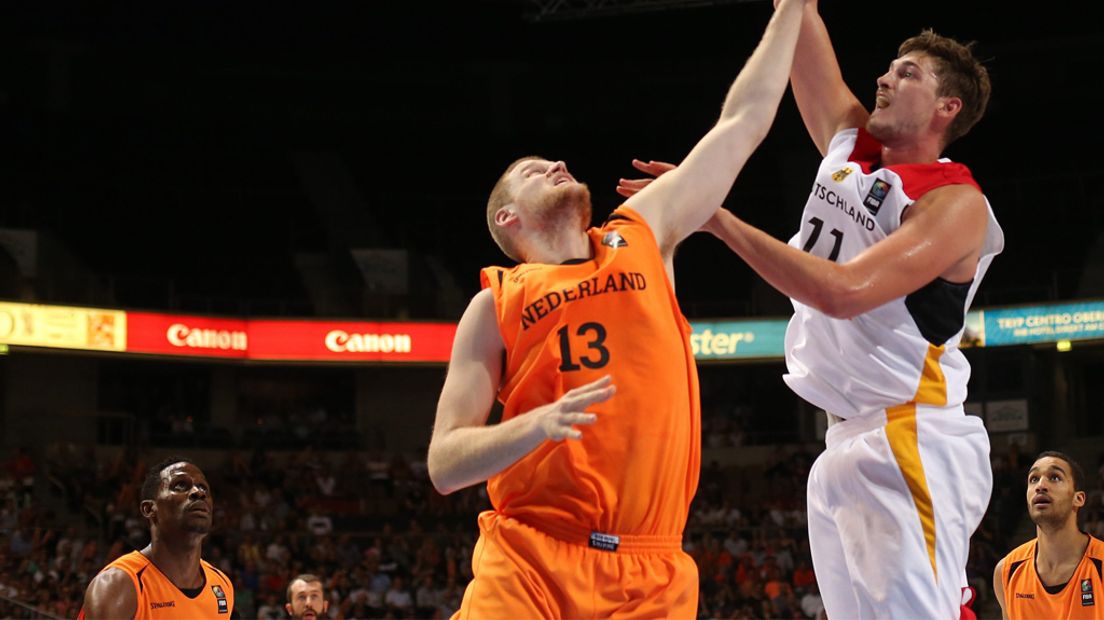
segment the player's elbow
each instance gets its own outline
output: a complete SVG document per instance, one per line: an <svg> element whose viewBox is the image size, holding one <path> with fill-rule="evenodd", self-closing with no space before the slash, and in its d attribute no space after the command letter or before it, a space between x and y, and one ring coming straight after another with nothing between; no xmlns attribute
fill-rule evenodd
<svg viewBox="0 0 1104 620"><path fill-rule="evenodd" d="M457 485L451 484L446 475L445 475L431 466L429 466L429 477L434 488L440 495L449 495L460 489Z"/></svg>
<svg viewBox="0 0 1104 620"><path fill-rule="evenodd" d="M865 301L865 288L846 282L835 281L818 288L811 301L811 305L824 314L833 318L845 320L853 318L869 310L868 305Z"/></svg>
<svg viewBox="0 0 1104 620"><path fill-rule="evenodd" d="M435 479L431 473L431 480L435 489L440 495L445 496L452 494L459 489L459 487L448 485L443 481L438 478Z"/></svg>
<svg viewBox="0 0 1104 620"><path fill-rule="evenodd" d="M432 484L436 491L442 495L448 495L456 491L460 488L452 479L450 468L444 462L439 445L432 440L427 455L427 467L428 475Z"/></svg>
<svg viewBox="0 0 1104 620"><path fill-rule="evenodd" d="M862 313L855 310L852 306L837 299L827 299L818 303L814 303L814 306L822 313L830 317L837 319L845 320L853 318Z"/></svg>

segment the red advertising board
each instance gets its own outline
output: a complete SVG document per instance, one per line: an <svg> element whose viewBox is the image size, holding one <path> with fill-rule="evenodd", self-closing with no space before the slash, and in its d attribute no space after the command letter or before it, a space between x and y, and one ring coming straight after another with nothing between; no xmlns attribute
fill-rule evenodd
<svg viewBox="0 0 1104 620"><path fill-rule="evenodd" d="M127 338L126 351L131 352L192 356L236 358L246 359L249 355L250 339L247 320L153 313L127 312Z"/></svg>
<svg viewBox="0 0 1104 620"><path fill-rule="evenodd" d="M372 361L405 362L448 362L457 325L441 323L401 323L288 320L250 320L249 325L249 358L263 360Z"/></svg>
<svg viewBox="0 0 1104 620"><path fill-rule="evenodd" d="M456 324L301 320L231 319L155 313L127 312L127 352L263 360L356 362L372 361L393 362L448 362L456 329Z"/></svg>

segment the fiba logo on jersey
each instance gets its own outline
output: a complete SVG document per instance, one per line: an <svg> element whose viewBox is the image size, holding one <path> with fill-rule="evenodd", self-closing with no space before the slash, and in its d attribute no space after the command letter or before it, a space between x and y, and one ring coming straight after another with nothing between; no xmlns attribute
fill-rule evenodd
<svg viewBox="0 0 1104 620"><path fill-rule="evenodd" d="M870 211L872 215L877 215L884 200L892 186L892 185L880 179L875 181L869 192L863 202L864 206Z"/></svg>
<svg viewBox="0 0 1104 620"><path fill-rule="evenodd" d="M627 241L616 231L612 231L605 234L602 240L602 244L609 247L614 248L627 247L628 245Z"/></svg>
<svg viewBox="0 0 1104 620"><path fill-rule="evenodd" d="M1091 579L1083 579L1081 582L1081 602L1082 606L1094 606L1094 597Z"/></svg>
<svg viewBox="0 0 1104 620"><path fill-rule="evenodd" d="M224 614L228 613L228 603L224 590L218 585L212 585L212 592L216 598L218 613L220 614Z"/></svg>

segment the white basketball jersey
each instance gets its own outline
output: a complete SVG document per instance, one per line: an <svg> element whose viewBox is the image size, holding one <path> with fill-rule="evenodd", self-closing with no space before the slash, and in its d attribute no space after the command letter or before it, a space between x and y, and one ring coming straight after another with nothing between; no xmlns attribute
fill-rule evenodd
<svg viewBox="0 0 1104 620"><path fill-rule="evenodd" d="M971 368L959 348L966 315L978 286L994 256L1003 249L1003 234L990 207L988 229L974 278L970 283L956 284L938 278L920 290L850 319L835 319L796 301L785 339L788 372L783 379L802 398L831 413L847 418L866 414L914 400L925 365L937 364L946 388L946 406L963 403ZM934 163L879 167L881 145L863 129L848 129L836 134L820 167L802 218L800 231L790 240L790 245L843 264L899 229L904 210L931 189L952 184L976 185L967 167L944 159Z"/></svg>

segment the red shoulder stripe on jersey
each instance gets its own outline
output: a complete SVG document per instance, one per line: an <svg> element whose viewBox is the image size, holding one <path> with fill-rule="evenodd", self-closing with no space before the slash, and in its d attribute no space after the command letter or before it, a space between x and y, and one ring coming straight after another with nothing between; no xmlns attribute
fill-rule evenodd
<svg viewBox="0 0 1104 620"><path fill-rule="evenodd" d="M863 128L858 128L858 132L855 144L847 160L857 163L861 166L863 173L868 174L873 172L875 165L880 163L882 145L871 135Z"/></svg>
<svg viewBox="0 0 1104 620"><path fill-rule="evenodd" d="M974 180L970 171L965 165L953 162L945 163L938 163L924 164L907 164L890 166L887 168L897 174L902 180L902 189L909 198L916 200L931 190L948 185L969 185L980 191L980 187Z"/></svg>
<svg viewBox="0 0 1104 620"><path fill-rule="evenodd" d="M946 163L935 162L922 164L900 164L886 167L901 177L904 193L911 199L915 201L929 191L947 185L964 184L972 186L980 191L980 187L973 178L969 168L962 164L953 162ZM865 174L872 173L881 160L881 143L863 128L859 128L855 144L848 160L860 165Z"/></svg>

